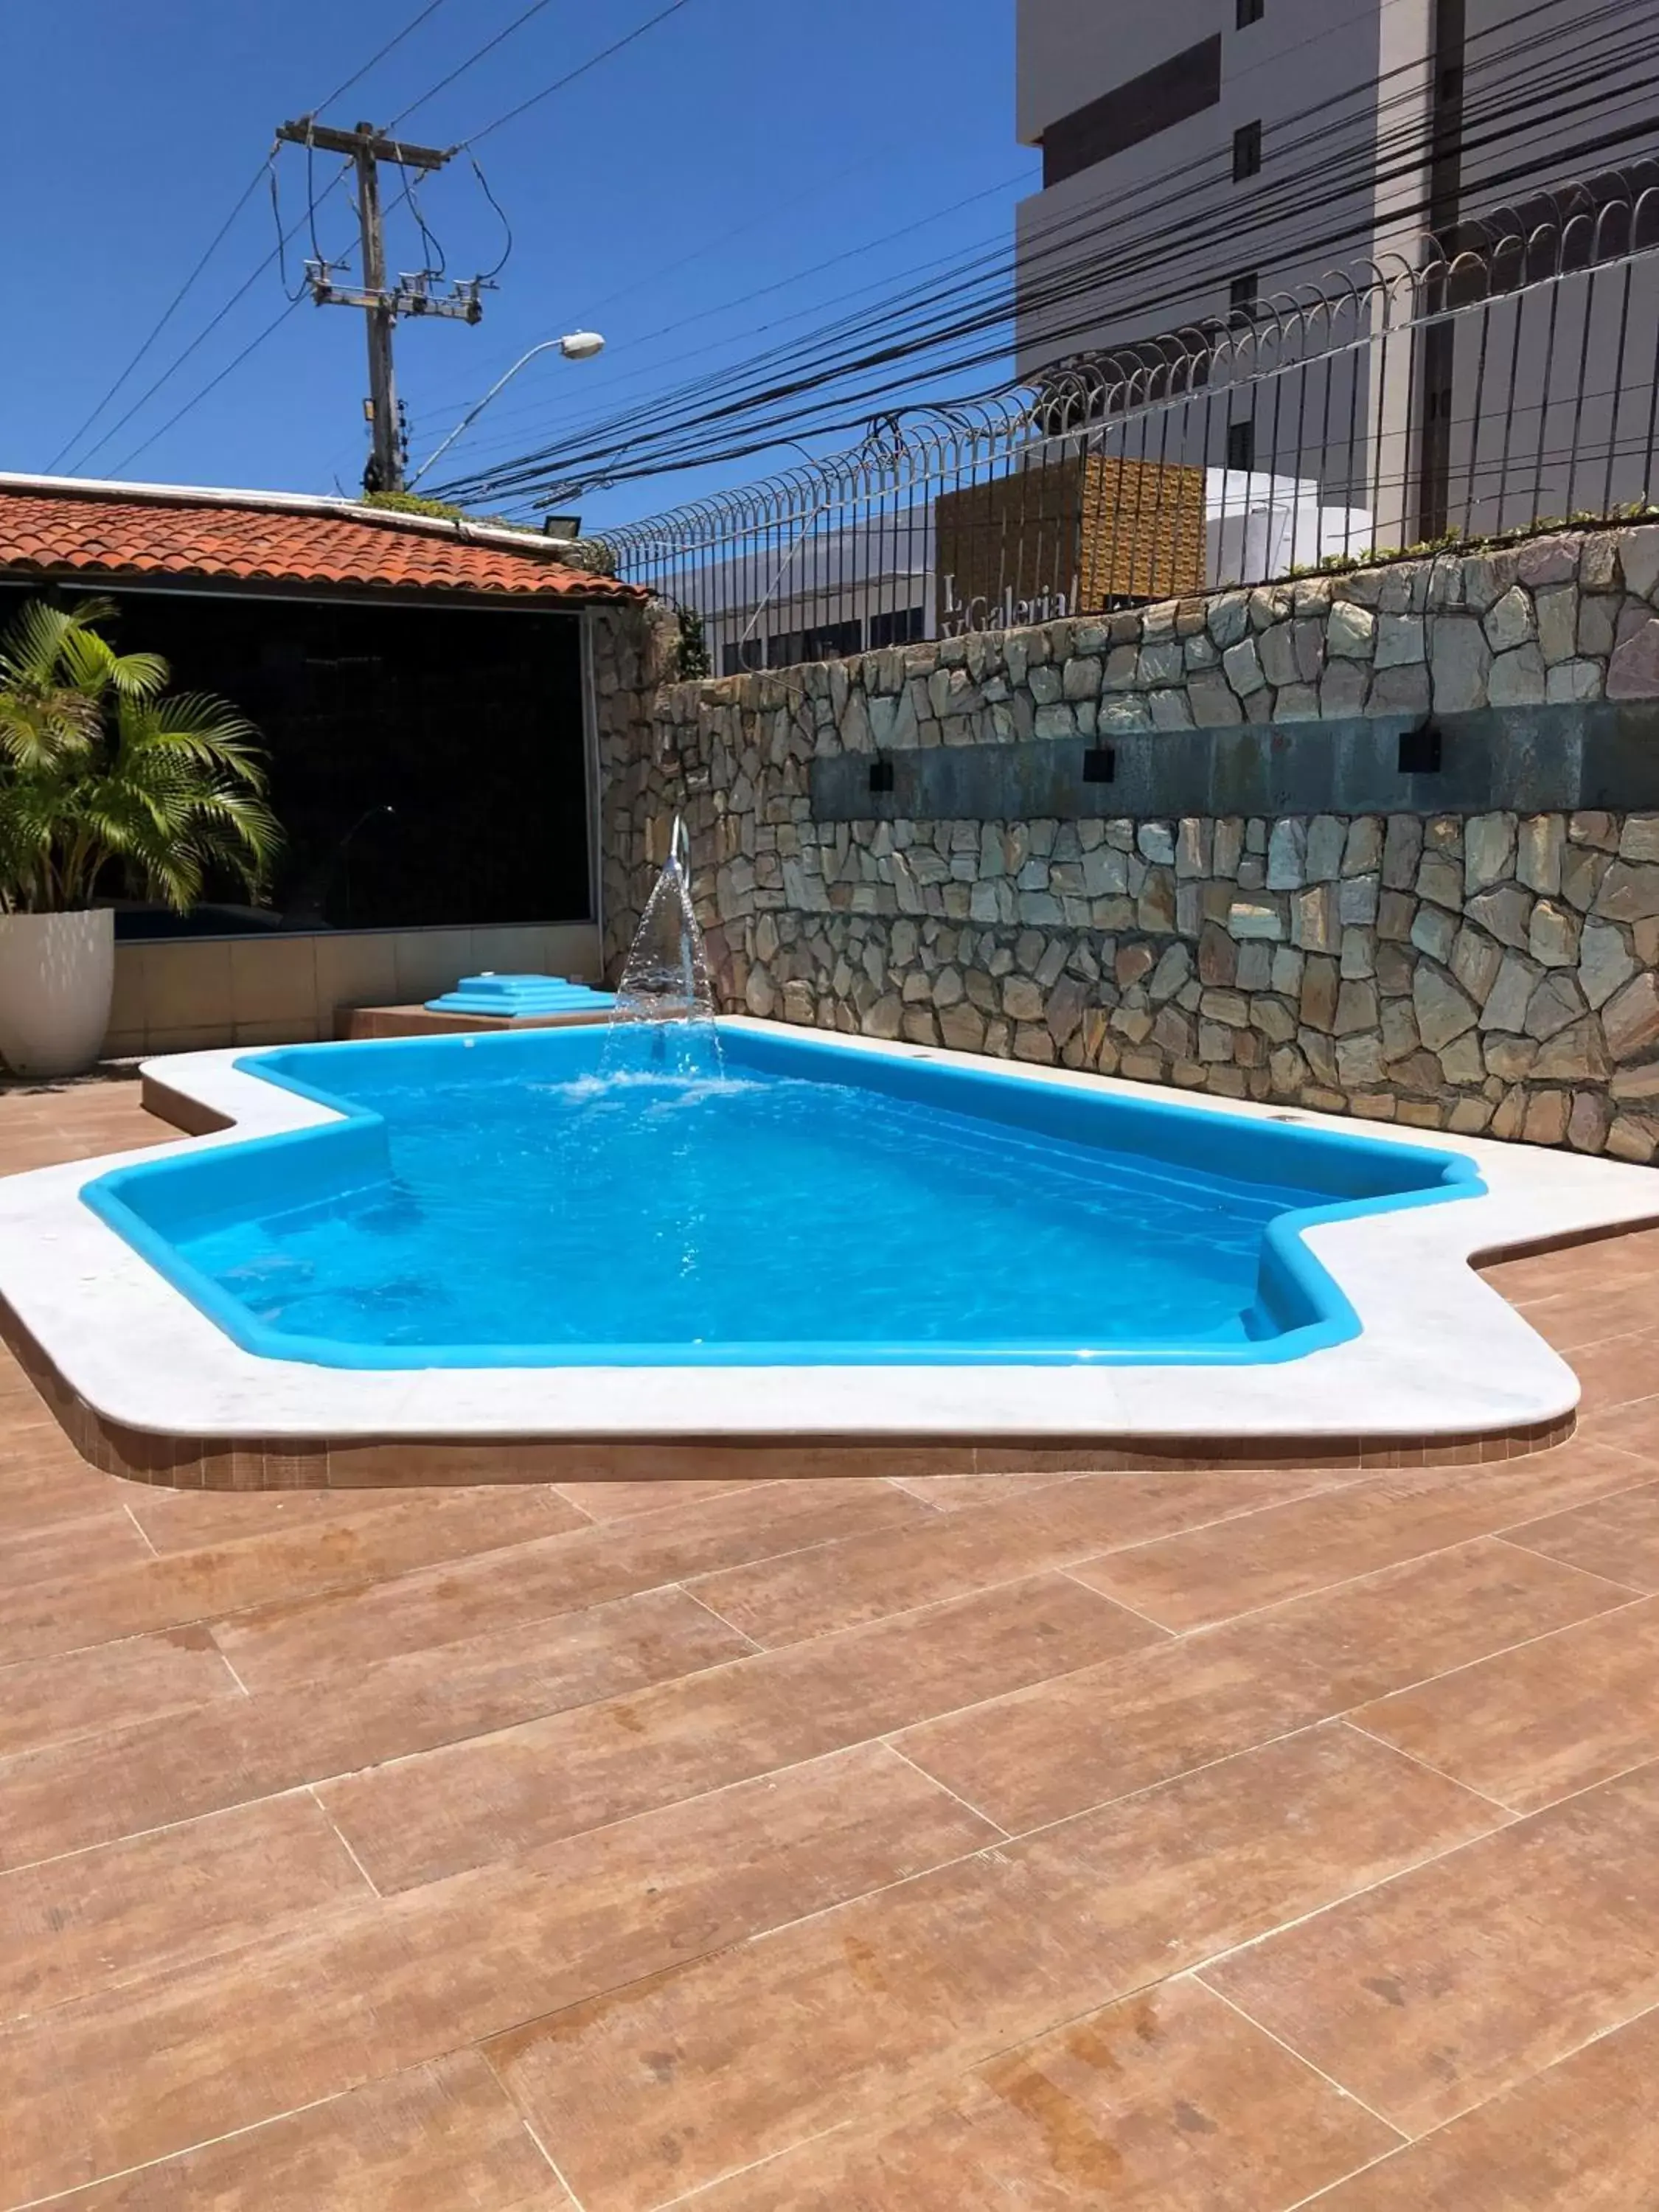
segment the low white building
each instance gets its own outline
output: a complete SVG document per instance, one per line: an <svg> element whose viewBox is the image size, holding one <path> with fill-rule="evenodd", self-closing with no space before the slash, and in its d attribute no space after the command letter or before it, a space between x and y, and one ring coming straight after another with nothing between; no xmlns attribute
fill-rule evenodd
<svg viewBox="0 0 1659 2212"><path fill-rule="evenodd" d="M763 532L743 550L665 580L661 588L701 616L712 670L718 675L834 659L921 639L1018 627L1098 610L1082 605L1075 551L1056 540L1044 574L1024 590L967 596L956 575L938 571L932 506L917 503L840 527L807 523L789 532ZM1312 481L1262 472L1214 468L1204 471L1206 586L1264 582L1332 557L1358 556L1375 542L1371 518L1366 510L1330 504Z"/></svg>

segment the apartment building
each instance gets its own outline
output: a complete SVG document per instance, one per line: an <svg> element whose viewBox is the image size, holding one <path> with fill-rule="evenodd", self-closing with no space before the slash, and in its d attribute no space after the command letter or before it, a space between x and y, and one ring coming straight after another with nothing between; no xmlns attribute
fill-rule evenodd
<svg viewBox="0 0 1659 2212"><path fill-rule="evenodd" d="M1019 209L1017 235L1018 359L1022 376L1040 378L1057 363L1136 348L1179 331L1240 333L1242 355L1273 304L1314 297L1333 270L1422 268L1424 232L1455 242L1460 227L1548 185L1630 164L1659 149L1655 91L1659 0L1018 0L1018 135L1043 155L1043 186ZM1369 426L1347 476L1266 444L1265 392L1240 392L1207 415L1199 452L1188 421L1182 460L1234 468L1315 468L1332 499L1374 506L1380 539L1390 543L1445 527L1449 482L1480 448L1482 388L1470 346L1449 322L1394 349L1390 389L1381 389L1377 349L1356 351L1322 389L1327 417ZM1580 349L1528 330L1506 406L1533 405L1540 454L1554 448L1547 419ZM1592 325L1613 314L1659 317L1659 294L1644 270L1634 306L1584 307ZM1650 489L1632 481L1622 434L1608 430L1622 497ZM1587 356L1614 331L1595 327Z"/></svg>

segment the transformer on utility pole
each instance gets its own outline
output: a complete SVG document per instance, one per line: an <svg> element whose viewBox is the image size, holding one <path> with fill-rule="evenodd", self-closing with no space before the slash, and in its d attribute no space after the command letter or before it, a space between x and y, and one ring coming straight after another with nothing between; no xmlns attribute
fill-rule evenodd
<svg viewBox="0 0 1659 2212"><path fill-rule="evenodd" d="M306 117L278 126L277 139L351 157L356 167L363 283L356 288L335 283L331 262L307 260L306 275L316 304L343 304L366 311L374 454L364 477L370 489L401 490L404 467L392 337L398 314L447 317L475 324L481 319L483 278L453 281L448 295L435 296L429 289L434 272L429 270L402 275L395 286L387 283L378 169L381 162L428 172L442 167L451 157L451 151L410 144L386 137L365 122L349 131L325 127Z"/></svg>

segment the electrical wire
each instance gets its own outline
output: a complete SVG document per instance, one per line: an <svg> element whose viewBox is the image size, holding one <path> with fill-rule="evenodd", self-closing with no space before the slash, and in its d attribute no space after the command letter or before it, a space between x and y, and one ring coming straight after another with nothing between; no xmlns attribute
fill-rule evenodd
<svg viewBox="0 0 1659 2212"><path fill-rule="evenodd" d="M404 179L404 195L413 215L421 237L426 273L441 277L447 272L447 262L441 246L425 221L417 189L418 173L410 171L401 161L398 166Z"/></svg>
<svg viewBox="0 0 1659 2212"><path fill-rule="evenodd" d="M301 303L298 300L290 301L271 322L160 426L113 465L112 474L117 477L138 458L228 377L289 319Z"/></svg>
<svg viewBox="0 0 1659 2212"><path fill-rule="evenodd" d="M252 178L142 343L99 401L46 464L51 471L74 449L151 349L191 290L267 173L268 162ZM447 0L428 0L428 3L356 71L337 86L319 106L325 107L349 89L441 7ZM284 267L282 278L285 292L288 289ZM278 216L278 237L283 240Z"/></svg>
<svg viewBox="0 0 1659 2212"><path fill-rule="evenodd" d="M1030 180L1029 172L1022 171L965 198L945 204L896 229L861 241L817 264L725 301L716 302L631 339L628 343L632 349L679 332L798 284L849 260L860 258L877 248L927 228L945 217ZM862 297L891 282L887 276L793 311L774 323L757 325L739 335L745 339L765 336L770 331L848 300ZM431 412L441 416L463 411L476 402L475 392L433 403ZM494 425L543 411L544 402L539 401L502 410L492 417ZM611 394L641 379L660 374L654 365L607 381L607 391ZM730 347L732 339L724 337L702 348L676 350L678 363ZM591 312L597 317L609 305L639 287L631 286L594 304ZM655 282L669 271L659 270L644 282ZM584 421L603 419L597 416L576 418L578 426ZM947 264L943 260L923 266L942 267ZM487 440L484 445L501 445L501 440ZM786 209L799 203L784 203Z"/></svg>
<svg viewBox="0 0 1659 2212"><path fill-rule="evenodd" d="M997 310L999 316L1006 315L1006 301L999 301ZM1159 252L1163 250L1164 243L1161 239L1154 241ZM1183 279L1183 287L1189 289L1192 281L1190 277ZM1086 273L1095 275L1099 272L1091 270ZM1068 279L1072 272L1067 271ZM1236 261L1233 265L1237 266Z"/></svg>
<svg viewBox="0 0 1659 2212"><path fill-rule="evenodd" d="M771 395L778 409L769 416L753 414L736 425L704 425L700 443L621 460L608 453L585 469L537 471L518 483L520 491L556 484L556 497L569 497L596 484L609 485L684 468L746 459L805 434L817 436L847 434L867 425L872 407L889 411L898 400L914 393L915 374L907 363L901 373L837 395L834 404L807 422L786 391ZM954 374L981 368L1004 354L999 344L988 349L961 356L947 365ZM499 498L505 481L500 477L487 479L480 489ZM896 347L888 358L902 363L913 348ZM443 485L439 491L447 497L472 487ZM1078 325L1056 335L1079 336L1085 325ZM1534 173L1530 162L1515 174L1529 178ZM1606 141L1597 141L1590 150L1599 150Z"/></svg>
<svg viewBox="0 0 1659 2212"><path fill-rule="evenodd" d="M142 343L87 416L46 464L50 473L78 443L150 350L254 193L266 173L264 163L246 186L208 245Z"/></svg>
<svg viewBox="0 0 1659 2212"><path fill-rule="evenodd" d="M635 348L672 334L769 295L787 289L846 260L856 258L978 202L1033 180L1024 169L975 193L931 211L928 215L770 283L707 307L629 341ZM671 266L650 271L593 304L589 312L597 316L607 307L715 251L793 209L830 190L840 191L848 177L871 165L867 162L848 169L837 169L827 183L770 207L766 215L733 232L725 232L717 242L678 259ZM1322 43L1362 20L1371 21L1399 5L1417 5L1417 0L1362 0L1357 10L1331 20L1307 37L1275 48L1272 55L1228 70L1228 83L1231 89L1266 69L1282 70L1287 56ZM441 416L467 410L477 396L470 392L434 404L433 411ZM538 411L540 402L526 407L507 409L491 417L495 424ZM763 325L744 336L760 336L775 325ZM853 297L876 288L872 283L841 296ZM1002 249L1004 240L1000 232L994 240L984 241ZM781 319L799 319L809 308ZM616 383L608 381L608 389L617 389ZM1162 179L1152 179L1153 190ZM1355 93L1365 88L1351 88Z"/></svg>
<svg viewBox="0 0 1659 2212"><path fill-rule="evenodd" d="M221 324L278 258L276 249L270 251L215 315L135 402L82 455L77 465L83 469L89 459L114 439L119 431L177 372ZM349 168L349 163L317 198L319 205L340 184ZM283 236L283 244L289 244L304 226L303 218L291 226Z"/></svg>
<svg viewBox="0 0 1659 2212"><path fill-rule="evenodd" d="M320 265L323 260L316 228L316 210L317 203L314 182L314 139L308 127L306 141L307 216L313 261Z"/></svg>
<svg viewBox="0 0 1659 2212"><path fill-rule="evenodd" d="M267 161L270 199L276 238L276 253L277 258L279 279L283 290L292 304L297 305L305 295L307 287L304 277L296 289L289 284L286 258L287 239L283 228L276 149L274 145Z"/></svg>
<svg viewBox="0 0 1659 2212"><path fill-rule="evenodd" d="M532 0L532 3L514 20L392 118L387 127L388 133L408 117L454 82L549 5L552 0Z"/></svg>
<svg viewBox="0 0 1659 2212"><path fill-rule="evenodd" d="M999 300L997 312L1000 317L1006 317L1008 306L1007 300ZM1164 251L1165 241L1155 236L1152 243L1157 252ZM1079 276L1085 274L1093 278L1097 278L1100 272L1096 269L1074 272ZM1193 281L1191 276L1183 278L1182 288L1190 291ZM1074 215L1068 215L1065 227L1069 229L1073 224L1075 218ZM1375 179L1370 173L1368 165L1366 178L1367 184L1374 183ZM1207 179L1202 180L1204 187L1207 191L1208 182ZM1069 281L1073 272L1067 270L1066 275ZM1236 259L1232 265L1237 269L1237 264ZM1350 96L1355 88L1350 88ZM1276 212L1273 220L1277 220ZM1279 243L1283 244L1282 239Z"/></svg>
<svg viewBox="0 0 1659 2212"><path fill-rule="evenodd" d="M511 224L492 191L476 156L469 153L469 162L486 199L501 223L504 237L503 249L498 261L478 279L481 284L493 283L510 258L514 246L514 236Z"/></svg>
<svg viewBox="0 0 1659 2212"><path fill-rule="evenodd" d="M652 30L690 4L692 0L669 0L669 4L576 67L462 139L453 150L457 152L472 149L483 138L502 128L547 99L565 89L603 64L645 37Z"/></svg>
<svg viewBox="0 0 1659 2212"><path fill-rule="evenodd" d="M443 5L447 4L447 0L428 0L427 4L356 71L335 88L309 112L313 116L320 113L354 87Z"/></svg>
<svg viewBox="0 0 1659 2212"><path fill-rule="evenodd" d="M495 118L456 147L453 151L469 150L477 140L491 134L532 106L576 81L616 53L632 45L658 23L689 3L689 0L672 0L672 4L584 63L580 66L530 97L506 113ZM274 251L264 258L252 274L211 319L132 406L101 436L82 459L80 465L84 466L86 460L111 441L118 432L172 377L189 357L223 320L257 281L278 258L277 252ZM129 460L145 450L212 391L234 368L237 367L272 335L298 301L290 298L289 307L270 324L235 356L234 360L202 387L173 414L161 428L137 447ZM550 0L533 0L533 4L525 10L500 33L496 34L416 100L394 117L389 129L392 128L437 93L445 88L516 30L550 3ZM428 0L428 4L391 41L356 74L348 79L330 95L330 102L357 82L374 64L436 10L437 6L443 4L443 0ZM327 198L341 182L346 172L343 170L320 196L309 197L308 216L313 214L316 206ZM257 173L219 234L222 236L229 223L258 187L259 177ZM100 404L100 408L69 443L73 446L100 410L134 364L131 364L118 384ZM389 204L387 213L409 197L409 187L406 184L398 198ZM279 232L279 239L283 245L292 241L297 224L285 234ZM188 284L180 292L179 298L182 298ZM118 465L127 466L127 460ZM219 243L216 236L213 245ZM323 259L319 252L316 258ZM329 101L319 104L325 106Z"/></svg>
<svg viewBox="0 0 1659 2212"><path fill-rule="evenodd" d="M981 191L931 210L928 215L732 299L710 306L628 341L630 348L647 343L793 286L844 261L854 258L981 201L1036 181L1024 169ZM805 191L769 205L763 215L687 255L648 271L592 305L587 312L596 317L605 309L744 237L829 192L841 193L849 178L861 173L892 151L885 146L865 161L836 170ZM1333 18L1307 37L1275 48L1272 55L1228 71L1228 84L1231 89L1266 69L1281 70L1287 56L1319 44L1362 21L1373 21L1400 5L1418 5L1418 0L1364 0L1348 15ZM477 400L476 388L432 402L431 413L439 417L465 412ZM506 410L492 415L492 424L539 411L542 402ZM841 297L852 297L875 288L883 279ZM758 336L775 325L763 325L742 335ZM809 308L781 319L799 319ZM907 147L903 159L912 161L914 153Z"/></svg>
<svg viewBox="0 0 1659 2212"><path fill-rule="evenodd" d="M885 345L861 357L836 357L811 364L811 374L760 388L748 399L751 412L757 404L771 408L836 374L884 366L993 323L1006 326L1014 306L1005 288L988 309L920 332L910 331L902 343ZM473 477L457 479L444 488L447 492L499 494L504 487L522 488L539 473L557 474L562 486L580 479L586 471L617 482L617 451L590 437L585 447L551 449ZM1293 258L1282 236L1283 201L1308 205L1321 214L1333 196L1334 178L1329 160L1322 159L1305 172L1278 180L1276 193L1266 197L1249 223L1235 223L1228 234L1227 248L1234 270L1239 266L1241 239L1260 230L1279 233L1274 240L1280 259ZM1346 197L1361 184L1371 199L1360 224L1326 228L1319 237L1296 241L1299 251L1325 250L1374 229L1376 187L1417 168L1425 134L1420 124L1414 130L1393 132L1392 151L1407 157L1393 173L1378 162L1371 148L1360 149L1352 175L1341 179ZM691 429L695 418L659 427L648 463L629 467L623 475L658 472L662 466L738 456L761 448L752 439L733 445L734 407L729 403L716 410L703 409L703 425L719 438L714 452L706 444L670 449L669 438ZM1547 93L1537 94L1516 113L1515 98L1506 87L1493 97L1508 124L1485 134L1465 129L1465 148L1471 152L1536 130L1531 109L1543 102L1557 120L1595 102L1594 99L1571 111L1562 100L1563 80L1553 78ZM1638 125L1560 149L1576 158L1589 151L1604 151L1652 130L1646 118ZM1082 278L1100 279L1100 264L1087 266L1074 260L1061 265L1057 280L1045 288L1060 298L1075 290ZM1171 241L1168 225L1143 243L1127 272L1132 275L1168 256ZM1485 66L1524 70L1534 78L1538 74L1535 48L1521 54L1507 50L1485 58ZM1516 167L1483 181L1482 189L1498 188L1517 181L1535 182L1539 173L1534 155ZM758 418L765 429L802 429L801 416L775 412ZM1195 285L1194 274L1187 270L1166 293L1171 305L1190 298ZM1578 87L1589 85L1596 98L1613 73L1604 69L1579 74ZM890 378L852 395L861 402L890 398L896 386ZM951 365L953 370L981 366L1001 351L1000 348L961 356ZM1349 103L1367 88L1349 86L1335 100L1319 103L1312 112ZM1045 342L1086 334L1088 322L1045 334ZM874 319L891 328L893 302L884 301L865 323ZM1599 15L1615 22L1631 11L1616 0ZM1556 36L1571 35L1583 51L1586 18ZM1098 299L1091 299L1089 320L1096 327L1107 318ZM1427 214L1425 206L1392 210L1393 222ZM1212 204L1200 216L1206 239L1212 234L1215 210ZM635 450L639 447L637 410L626 419ZM1018 306L1050 304L1041 291L1030 301L1023 289ZM1206 175L1195 179L1193 189L1207 191L1211 179ZM1340 120L1337 128L1352 130L1352 117ZM1626 94L1634 88L1626 77L1620 79ZM849 401L842 394L836 406L843 410ZM1474 119L1479 120L1478 103L1470 102ZM1073 212L1064 220L1068 227L1076 222ZM707 398L708 386L697 387ZM834 428L844 427L839 415ZM1146 306L1143 293L1137 304Z"/></svg>

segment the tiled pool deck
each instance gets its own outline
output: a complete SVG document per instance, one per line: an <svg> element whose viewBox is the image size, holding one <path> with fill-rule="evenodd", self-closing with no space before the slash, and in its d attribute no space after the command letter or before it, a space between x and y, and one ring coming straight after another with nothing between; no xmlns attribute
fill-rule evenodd
<svg viewBox="0 0 1659 2212"><path fill-rule="evenodd" d="M81 1463L14 1368L0 1376L0 2208L55 2202L83 2212L636 2212L689 2199L702 2212L1054 2212L1070 2206L1206 2212L1643 2212L1659 2195L1659 1231L1501 1267L1493 1278L1582 1371L1586 1402L1571 1443L1504 1466L1385 1474L1217 1472L211 1495L130 1485ZM0 1170L162 1139L130 1085L0 1097Z"/></svg>

